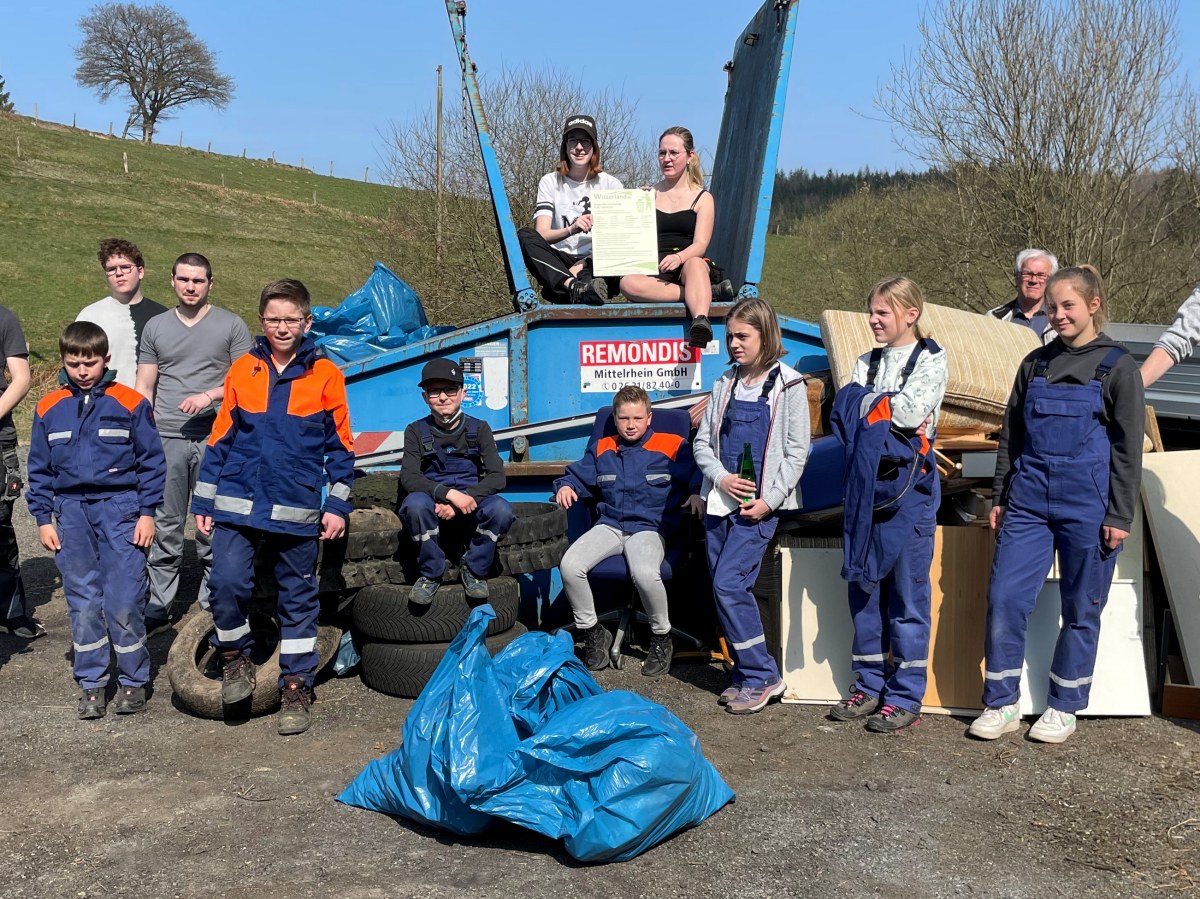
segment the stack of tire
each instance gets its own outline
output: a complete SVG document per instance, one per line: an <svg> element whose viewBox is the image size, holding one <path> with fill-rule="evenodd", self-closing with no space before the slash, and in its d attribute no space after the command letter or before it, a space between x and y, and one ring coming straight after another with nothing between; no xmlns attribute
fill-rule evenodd
<svg viewBox="0 0 1200 899"><path fill-rule="evenodd" d="M351 605L351 626L361 653L361 678L366 685L385 694L406 698L418 696L471 612L472 606L482 602L467 599L457 566L449 564L431 604L423 607L409 603L411 585L418 576L413 542L402 535L398 518L394 531L383 525L394 520L398 481L394 475L369 475L356 481L352 503L374 516L374 525L361 521L359 529L375 526L376 536L348 544L338 577L344 590L357 590ZM493 655L527 631L517 620L520 606L520 585L515 577L556 567L567 547L565 511L552 503L514 502L515 523L498 545L496 562L488 582L489 602L497 614L488 629L487 647ZM463 547L447 546L449 559L457 558ZM333 579L333 565L326 565L323 578Z"/></svg>

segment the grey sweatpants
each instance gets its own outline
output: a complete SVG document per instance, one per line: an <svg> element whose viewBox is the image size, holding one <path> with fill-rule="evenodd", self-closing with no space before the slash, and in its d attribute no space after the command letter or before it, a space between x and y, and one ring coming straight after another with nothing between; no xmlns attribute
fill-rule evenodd
<svg viewBox="0 0 1200 899"><path fill-rule="evenodd" d="M159 619L168 617L177 592L184 544L184 532L191 497L203 457L206 441L179 437L163 436L162 441L166 459L166 478L163 503L155 515L155 533L147 564L150 597L146 610L146 618ZM198 600L201 607L208 609L208 581L212 563L211 540L197 531L195 538L196 553L202 567L202 579L199 587Z"/></svg>
<svg viewBox="0 0 1200 899"><path fill-rule="evenodd" d="M633 581L645 607L653 633L661 635L670 632L667 593L661 578L661 566L665 551L663 539L655 530L627 533L608 525L599 524L588 531L572 544L564 555L559 566L563 585L574 614L576 627L581 630L594 626L597 622L594 600L587 574L598 563L611 556L623 553Z"/></svg>

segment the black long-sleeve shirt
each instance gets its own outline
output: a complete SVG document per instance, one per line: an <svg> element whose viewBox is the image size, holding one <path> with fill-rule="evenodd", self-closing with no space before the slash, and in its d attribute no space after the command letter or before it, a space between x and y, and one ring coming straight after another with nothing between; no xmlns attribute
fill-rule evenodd
<svg viewBox="0 0 1200 899"><path fill-rule="evenodd" d="M422 451L418 422L407 425L404 436L404 452L399 480L405 493L428 493L440 502L446 502L449 488L426 476L421 467ZM463 491L474 499L497 494L506 487L506 478L502 462L490 426L481 420L478 425L478 439L481 462L480 480L478 484ZM468 451L466 422L469 416L464 415L455 429L447 432L439 428L431 415L426 417L435 445L455 449L460 455Z"/></svg>
<svg viewBox="0 0 1200 899"><path fill-rule="evenodd" d="M1104 410L1101 419L1111 444L1109 502L1103 525L1129 531L1132 525L1140 485L1145 419L1144 391L1136 362L1128 353L1120 358L1103 383L1102 391ZM999 505L1006 504L1015 459L1022 453L1025 442L1024 402L1037 359L1044 350L1038 349L1027 355L1020 365L1008 403L999 442L993 492ZM1093 378L1097 367L1111 348L1123 345L1101 333L1096 339L1081 347L1068 347L1059 340L1052 341L1046 348L1051 357L1046 373L1047 383L1085 385Z"/></svg>

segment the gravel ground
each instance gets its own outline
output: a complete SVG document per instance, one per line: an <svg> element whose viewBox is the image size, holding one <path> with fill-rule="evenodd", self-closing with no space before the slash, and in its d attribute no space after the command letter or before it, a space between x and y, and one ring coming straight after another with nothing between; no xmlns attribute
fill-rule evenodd
<svg viewBox="0 0 1200 899"><path fill-rule="evenodd" d="M820 708L787 705L742 719L723 713L714 702L724 678L716 665L680 664L659 682L639 677L638 664L599 673L603 686L637 691L667 706L697 732L707 755L738 796L710 820L627 863L586 867L573 861L557 844L512 827L479 839L461 839L332 801L369 759L393 749L411 703L372 692L353 677L320 683L312 730L299 737L279 738L271 716L235 725L195 718L174 705L163 667L173 633L151 638L155 688L146 714L87 722L76 721L66 609L55 567L34 539L32 522L18 503L26 585L49 635L31 643L0 634L0 772L6 792L0 897L242 896L293 897L675 897L942 897L1157 896L1196 891L1200 869L1200 776L1193 754L1200 749L1196 725L1160 718L1088 720L1064 746L1039 746L1016 734L991 744L966 739L964 720L931 716L913 733L888 737L830 721ZM183 596L195 596L195 571L188 569Z"/></svg>

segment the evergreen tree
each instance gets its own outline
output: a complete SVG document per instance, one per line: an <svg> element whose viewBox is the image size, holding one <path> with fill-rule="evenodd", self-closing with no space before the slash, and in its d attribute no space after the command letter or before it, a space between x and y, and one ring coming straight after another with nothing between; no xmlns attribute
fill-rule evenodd
<svg viewBox="0 0 1200 899"><path fill-rule="evenodd" d="M3 76L0 76L0 113L5 113L12 112L14 108L10 98L10 95L5 88L5 80Z"/></svg>

